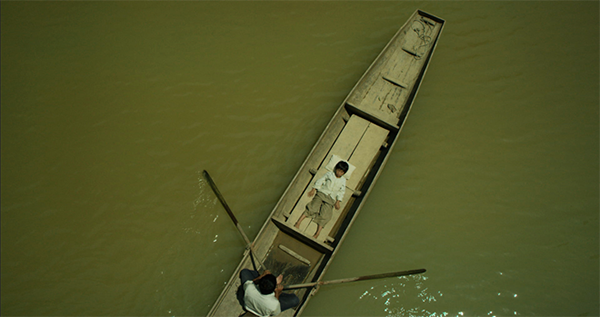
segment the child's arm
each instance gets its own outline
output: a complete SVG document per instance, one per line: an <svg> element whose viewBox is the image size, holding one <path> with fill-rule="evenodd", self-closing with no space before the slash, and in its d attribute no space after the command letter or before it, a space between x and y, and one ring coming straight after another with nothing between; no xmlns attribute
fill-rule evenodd
<svg viewBox="0 0 600 317"><path fill-rule="evenodd" d="M320 190L323 184L328 177L330 172L329 172L314 182L313 188L308 194L309 197L311 197L315 195L317 190Z"/></svg>
<svg viewBox="0 0 600 317"><path fill-rule="evenodd" d="M341 201L343 200L345 193L345 180L341 185L340 183L340 187L338 190L336 195L336 199L335 208L339 210L340 208Z"/></svg>

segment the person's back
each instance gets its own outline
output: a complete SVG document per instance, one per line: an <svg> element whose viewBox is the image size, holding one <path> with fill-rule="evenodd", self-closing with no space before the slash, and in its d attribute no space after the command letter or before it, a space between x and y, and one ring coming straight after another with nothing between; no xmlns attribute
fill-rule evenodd
<svg viewBox="0 0 600 317"><path fill-rule="evenodd" d="M274 291L268 294L264 294L259 290L260 286L255 285L255 283L251 280L244 283L244 300L245 308L249 311L259 316L275 316L281 312L279 300L276 297Z"/></svg>
<svg viewBox="0 0 600 317"><path fill-rule="evenodd" d="M243 298L238 297L244 309L248 312L258 316L274 316L286 310L299 305L299 299L294 293L282 293L284 287L281 283L284 277L280 274L277 278L266 269L261 276L258 272L247 269L242 269L240 273L241 287L243 290L243 294L238 294Z"/></svg>

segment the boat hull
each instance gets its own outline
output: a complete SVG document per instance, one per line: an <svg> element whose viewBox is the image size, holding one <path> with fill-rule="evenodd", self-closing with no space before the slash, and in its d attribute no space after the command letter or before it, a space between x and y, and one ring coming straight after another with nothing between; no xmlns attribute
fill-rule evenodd
<svg viewBox="0 0 600 317"><path fill-rule="evenodd" d="M259 258L274 275L283 274L285 285L320 281L330 265L381 173L396 142L412 106L446 21L418 9L393 37L360 79L342 103L276 205L254 240L254 256ZM351 166L346 183L346 194L338 211L334 209L332 218L323 229L317 238L313 238L317 225L308 219L302 222L298 229L295 225L311 198L307 194L315 180L325 174L339 160L347 161ZM246 252L207 316L238 316L244 312L237 298L240 285L239 273L243 268L253 269L250 253ZM298 307L282 312L282 316L299 316L320 287L309 289L300 289L293 291L302 300Z"/></svg>

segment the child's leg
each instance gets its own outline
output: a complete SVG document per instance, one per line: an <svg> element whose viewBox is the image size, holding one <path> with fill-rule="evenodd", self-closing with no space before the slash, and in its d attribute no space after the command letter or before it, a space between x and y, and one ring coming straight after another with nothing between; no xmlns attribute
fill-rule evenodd
<svg viewBox="0 0 600 317"><path fill-rule="evenodd" d="M303 213L294 226L299 229L301 222L307 217L306 214L307 213Z"/></svg>
<svg viewBox="0 0 600 317"><path fill-rule="evenodd" d="M306 206L305 210L301 216L298 220L295 225L296 228L299 228L301 223L304 219L308 217L313 218L320 212L322 202L323 202L321 195L319 191L318 190L314 197Z"/></svg>
<svg viewBox="0 0 600 317"><path fill-rule="evenodd" d="M332 216L332 211L334 203L333 198L324 195L320 208L319 213L312 219L317 225L317 230L313 237L316 239L319 235L324 226L331 220Z"/></svg>
<svg viewBox="0 0 600 317"><path fill-rule="evenodd" d="M317 239L320 233L323 228L321 225L317 224L317 230L314 236L312 237L316 239L316 237Z"/></svg>

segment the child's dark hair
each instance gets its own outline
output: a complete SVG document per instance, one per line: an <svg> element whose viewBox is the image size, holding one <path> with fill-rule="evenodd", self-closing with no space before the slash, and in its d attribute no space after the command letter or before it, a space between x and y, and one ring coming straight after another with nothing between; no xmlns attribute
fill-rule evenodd
<svg viewBox="0 0 600 317"><path fill-rule="evenodd" d="M267 274L258 281L259 291L260 289L261 294L266 295L273 293L276 287L277 283L276 277L272 274Z"/></svg>
<svg viewBox="0 0 600 317"><path fill-rule="evenodd" d="M334 170L339 169L343 171L345 174L348 171L349 167L348 163L345 162L345 161L341 161L337 163L334 169Z"/></svg>

